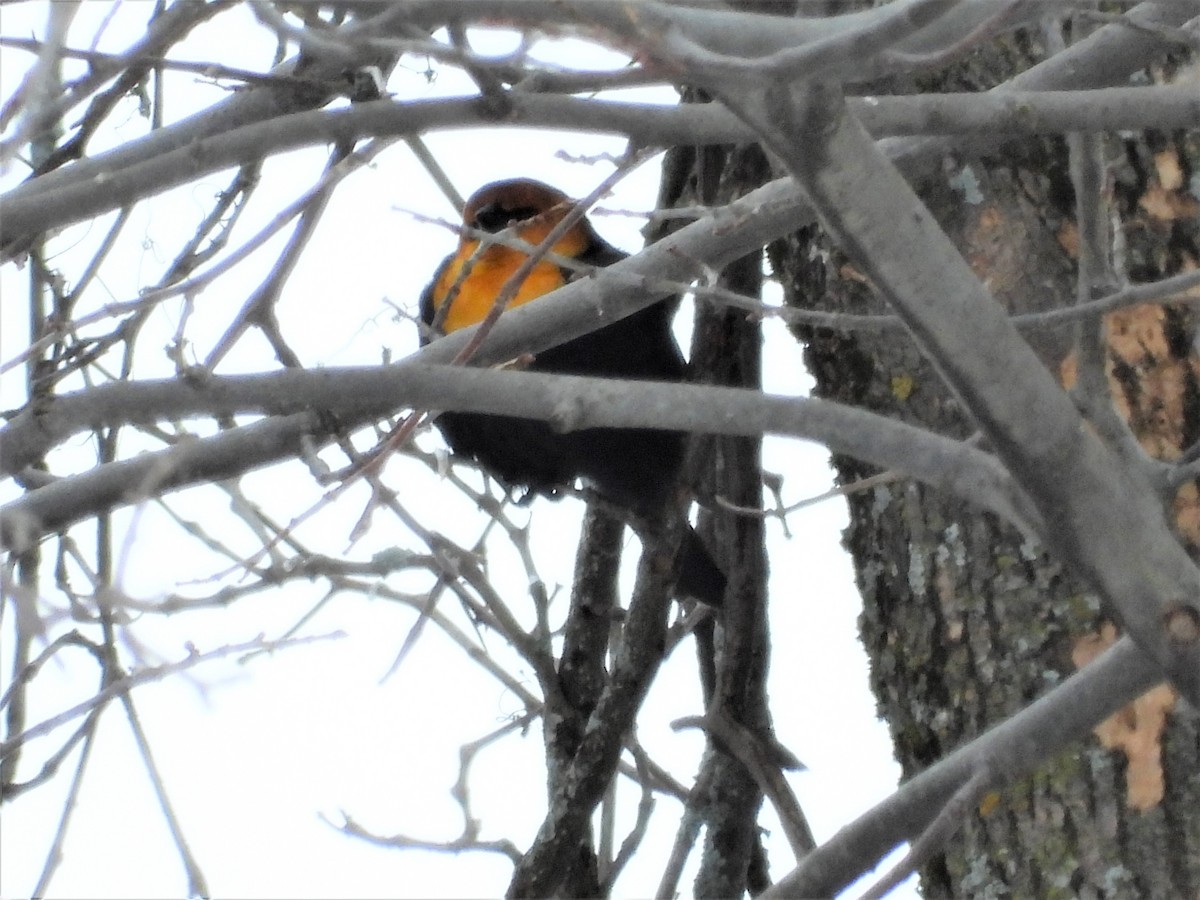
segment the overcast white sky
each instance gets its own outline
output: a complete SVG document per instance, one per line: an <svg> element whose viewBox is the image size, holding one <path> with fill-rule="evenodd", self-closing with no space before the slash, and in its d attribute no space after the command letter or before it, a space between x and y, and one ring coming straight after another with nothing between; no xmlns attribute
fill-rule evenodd
<svg viewBox="0 0 1200 900"><path fill-rule="evenodd" d="M457 773L459 747L520 713L519 701L485 677L431 627L399 672L382 682L414 617L408 609L370 597L337 596L303 628L305 635L344 631L343 637L239 663L212 663L133 695L165 783L212 892L221 896L449 896L498 894L507 883L510 865L501 857L386 850L344 837L323 821L346 813L373 831L450 839L462 826L449 792ZM769 523L774 650L770 690L779 738L810 767L789 777L820 841L892 791L897 774L885 728L876 720L855 623L860 604L840 541L844 504L827 502L790 516L791 539ZM393 304L415 314L420 288L455 240L449 231L414 219L408 211L452 219L453 211L403 144L342 183L279 306L284 334L307 365L372 364L386 347L398 358L416 349L416 329L395 317ZM125 721L115 706L106 714L50 896L154 897L179 895L187 884ZM561 158L619 152L621 141L543 131L430 134L428 144L464 195L495 178L530 175L585 195L612 169ZM140 205L91 302L130 299L156 279L231 174L223 173ZM192 643L202 651L288 630L323 597L319 586L294 585L217 610L139 620L132 631L154 655L178 660ZM544 785L540 724L485 751L473 768L472 801L485 838L509 837L525 847L541 819ZM124 591L148 603L175 589L202 595L211 585L187 585L222 568L153 506L116 518L136 536L122 570ZM69 781L62 777L6 806L0 821L0 896L27 896L39 877ZM700 711L689 645L669 660L646 705L639 734L644 744L686 784L696 771L702 744L695 734L671 732L668 721ZM417 465L396 460L386 476L425 523L469 545L484 527L464 497ZM273 39L240 7L200 27L175 54L259 70L270 56ZM188 331L200 360L275 258L277 240L201 295ZM328 153L317 148L272 161L233 242L243 241L314 180ZM581 504L567 500L531 507L539 570L549 585L569 586ZM769 438L763 451L768 470L784 473L787 501L822 493L832 484L826 451L816 446ZM95 691L93 669L68 654L38 675L28 723L54 715ZM624 897L653 891L679 814L674 801L659 801L656 830L617 886ZM247 493L289 516L299 514L320 496L302 470L282 467L247 478ZM0 270L0 360L12 359L27 340L26 274L10 264ZM778 322L767 322L767 390L806 393L798 348ZM421 64L407 59L388 87L403 99L473 94L472 83L446 67L428 84ZM325 547L345 548L366 494L360 489L297 534ZM645 212L655 202L658 158L625 179L604 209ZM168 122L221 99L222 89L178 73L168 89ZM60 236L56 263L70 280L106 228L101 222ZM126 4L117 12L99 49L122 50L143 27L148 4ZM11 37L43 33L46 4L27 3L0 10L0 32ZM193 520L221 515L229 499L210 489L173 494L171 508ZM615 213L593 219L607 240L630 251L640 246L641 218ZM241 343L218 373L255 372L276 367L261 338ZM379 516L371 533L349 551L357 559L406 541L394 519ZM522 591L525 577L510 546L493 540L489 562L496 581ZM117 127L96 137L93 153L145 130L131 98L114 117ZM620 59L578 43L545 49L574 66L612 67ZM89 2L81 7L68 43L86 48L109 5ZM181 307L178 302L153 321L141 342L155 354L172 336ZM55 471L82 470L95 462L90 442L81 438L54 455ZM7 49L0 58L0 88L6 99L33 57ZM0 624L0 691L11 676L12 609ZM56 736L28 747L21 772L27 778L58 745ZM24 401L21 369L0 383L0 404L11 409ZM790 870L790 856L778 827L770 840L774 876ZM143 377L172 371L164 354L141 369ZM22 165L2 176L5 189L21 180ZM491 53L506 45L480 36L478 48ZM634 95L672 104L673 91ZM631 823L637 796L629 791L624 822ZM15 485L4 483L0 501L17 496ZM512 518L523 523L531 513L514 507ZM895 896L916 896L910 883Z"/></svg>

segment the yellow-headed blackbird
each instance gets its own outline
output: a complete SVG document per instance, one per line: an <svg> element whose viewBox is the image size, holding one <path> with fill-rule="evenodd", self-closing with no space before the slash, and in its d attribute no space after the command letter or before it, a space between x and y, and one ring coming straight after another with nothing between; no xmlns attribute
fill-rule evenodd
<svg viewBox="0 0 1200 900"><path fill-rule="evenodd" d="M628 428L588 429L559 434L545 422L499 415L446 412L436 422L453 451L474 458L507 487L552 496L581 477L605 499L645 520L654 520L667 503L684 457L685 435L679 432ZM630 379L683 381L687 367L670 328L671 309L664 300L600 329L537 354L529 369L535 371ZM421 317L427 325L439 320L445 333L475 324L487 314L503 285L528 256L521 251L494 242L480 250L480 239L464 232L456 252L445 259L421 298ZM508 229L528 245L538 246L574 205L564 193L534 180L518 179L495 182L477 191L466 204L463 224L479 231L495 233ZM679 592L714 606L721 603L726 578L690 528L683 544ZM584 218L553 246L553 253L598 267L611 264L627 256L603 240ZM509 306L523 304L566 283L572 274L551 261L539 261L517 291Z"/></svg>

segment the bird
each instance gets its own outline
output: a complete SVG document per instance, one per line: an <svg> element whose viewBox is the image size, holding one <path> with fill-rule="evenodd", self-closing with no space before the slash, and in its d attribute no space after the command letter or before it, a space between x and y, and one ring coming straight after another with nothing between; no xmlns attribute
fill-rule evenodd
<svg viewBox="0 0 1200 900"><path fill-rule="evenodd" d="M579 478L612 505L631 514L636 522L653 522L669 504L684 459L687 435L683 432L633 428L591 428L562 433L541 421L501 415L446 411L435 422L453 453L473 459L508 489L524 491L524 500L539 495L558 497ZM463 206L463 229L457 249L440 264L421 297L422 343L478 323L487 315L508 278L527 260L526 252L501 243L482 241L478 233L495 234L506 230L530 246L539 245L576 204L564 192L536 180L519 178L493 182L477 190ZM539 352L528 366L529 371L625 379L681 382L687 378L687 365L671 330L672 308L665 299L592 332ZM727 577L690 525L683 539L677 593L719 609ZM585 216L559 237L551 252L588 266L605 267L628 256L604 240ZM573 274L552 260L539 259L514 294L508 306L522 305L568 282Z"/></svg>

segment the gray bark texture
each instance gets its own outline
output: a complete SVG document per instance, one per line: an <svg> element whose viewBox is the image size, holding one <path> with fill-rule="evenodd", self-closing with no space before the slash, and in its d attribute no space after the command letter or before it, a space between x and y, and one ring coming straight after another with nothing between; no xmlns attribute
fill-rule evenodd
<svg viewBox="0 0 1200 900"><path fill-rule="evenodd" d="M871 660L871 682L907 779L1020 708L1071 673L1114 636L1095 598L1078 579L997 517L910 482L898 481L850 495L851 523L845 535L864 602L860 631ZM1159 687L1097 729L1096 736L980 803L945 851L920 872L925 897L1041 897L1168 898L1200 896L1200 727L1167 687ZM1013 314L1070 305L1076 295L1078 231L1066 140L1017 139L974 157L946 157L940 171L914 187L980 277ZM1118 276L1139 283L1195 267L1200 254L1197 202L1186 177L1200 165L1200 141L1195 132L1105 135L1103 147ZM1104 352L1113 405L1149 455L1174 460L1196 441L1200 415L1193 309L1169 304L1135 307L1107 317ZM974 425L906 334L798 328L820 396L862 407L957 438L972 435ZM815 225L773 245L771 256L790 305L847 313L886 313L861 274ZM929 83L872 86L884 93L920 90L985 90L1045 55L1035 36L1021 33ZM1044 364L1069 386L1074 378L1073 325L1059 325L1029 337ZM1188 482L1176 500L1177 524L1194 555L1197 545L1196 485ZM875 471L847 457L835 458L840 481L849 484ZM1171 81L1175 61L1146 76Z"/></svg>

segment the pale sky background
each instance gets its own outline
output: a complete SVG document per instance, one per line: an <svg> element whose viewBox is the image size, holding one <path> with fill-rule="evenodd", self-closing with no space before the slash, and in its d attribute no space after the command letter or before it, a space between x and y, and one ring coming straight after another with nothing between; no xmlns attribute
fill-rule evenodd
<svg viewBox="0 0 1200 900"><path fill-rule="evenodd" d="M388 850L345 837L323 821L347 814L374 832L451 840L462 827L450 790L457 774L458 748L518 715L521 703L476 668L432 626L399 672L383 682L415 614L383 599L344 595L331 599L301 631L310 635L342 631L346 636L250 660L209 663L132 695L186 836L215 896L488 896L503 892L511 867L502 856ZM861 606L839 536L846 523L844 504L832 500L792 514L788 540L777 522L769 522L773 651L770 692L778 736L810 769L789 775L819 842L891 792L898 776L885 727L876 720L855 621ZM454 212L403 144L343 181L278 305L283 333L307 365L374 364L386 347L396 359L416 349L416 328L395 316L393 304L415 315L420 290L455 239L448 230L414 220L409 211L452 220ZM106 713L49 897L151 897L180 895L187 883L124 719L116 705ZM431 133L426 141L463 195L496 178L530 174L578 196L588 193L612 168L568 159L622 151L621 140L543 130ZM128 300L157 279L231 175L227 171L141 204L88 302ZM169 617L145 615L131 628L151 661L182 658L189 642L202 651L288 630L322 598L322 586L295 584L219 609ZM525 848L545 811L540 721L526 736L510 736L480 755L472 771L472 801L485 838L508 837ZM214 583L188 584L223 570L159 510L148 505L115 518L133 536L120 585L132 597L150 604L170 591L203 596ZM6 805L0 815L0 897L28 896L42 868L78 754L72 754L58 779ZM697 734L670 731L670 720L701 712L690 643L667 662L645 706L638 735L654 757L690 784L703 746ZM385 475L425 524L469 545L485 526L468 500L417 464L397 458ZM275 39L240 7L197 29L173 55L257 70L270 56ZM276 258L279 238L199 295L188 332L200 360ZM582 504L570 499L531 507L538 570L549 586L563 586L554 609L561 619L566 602ZM326 147L272 159L232 242L243 242L316 178ZM641 246L639 216L654 205L660 157L626 178L593 221L609 241L631 252ZM784 473L787 502L820 494L832 485L826 450L817 445L768 438L763 451L767 470ZM29 725L54 715L95 692L94 669L69 652L40 673L30 696ZM616 886L618 897L653 892L678 821L678 804L660 798L651 834ZM305 471L281 465L245 479L246 493L286 518L300 514L320 496ZM0 269L0 361L19 353L27 339L27 275L11 264ZM777 320L766 322L766 388L784 394L807 393L798 347ZM439 67L431 85L420 62L406 58L388 86L403 99L471 95L474 86L454 69ZM361 486L296 533L327 552L343 552L366 495ZM227 515L227 496L202 488L172 494L167 503L188 519L229 521L222 538L251 549L254 537ZM169 301L140 338L143 377L171 374L165 353L183 305ZM222 99L224 89L175 72L168 86L168 123ZM62 234L55 263L71 280L106 229L107 219ZM370 534L346 552L356 560L393 546L420 547L392 517L377 513ZM615 67L622 59L579 42L547 44L537 55L576 66ZM20 37L44 32L46 4L29 3L0 9L0 34ZM125 3L98 48L120 51L144 28L148 4ZM145 131L135 100L127 98L91 147L93 153ZM261 337L241 341L217 373L256 372L276 368ZM520 593L525 578L510 544L498 538L488 546L493 581ZM52 455L55 472L84 470L95 462L91 441L80 437ZM80 8L68 44L86 48L109 4L89 3ZM34 57L6 49L0 57L0 95L9 95ZM764 814L774 878L791 869L790 854L770 811ZM0 621L0 692L11 677L12 609ZM58 733L26 748L21 774L28 778L63 737ZM2 377L0 402L7 410L23 403L23 369ZM637 796L625 781L618 841L632 822ZM478 50L489 54L512 47L511 37L473 35ZM623 91L624 98L671 104L674 91ZM393 577L388 584L416 592L429 579ZM6 190L25 173L19 164L0 179ZM0 501L17 496L15 485L3 483ZM513 507L509 514L520 524L531 512ZM436 434L425 434L422 446L441 446ZM893 896L916 896L911 881Z"/></svg>

